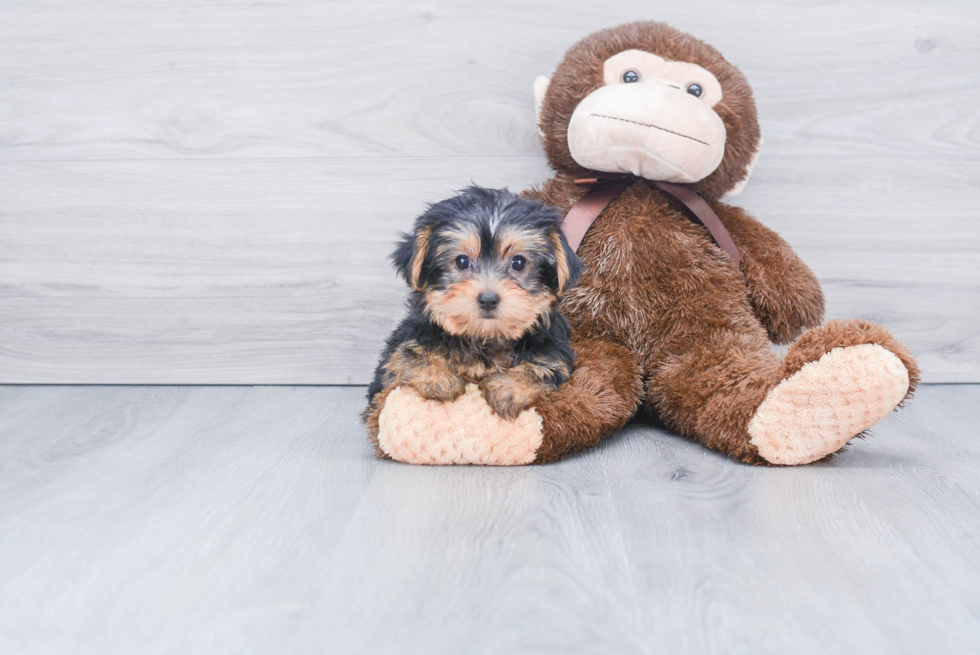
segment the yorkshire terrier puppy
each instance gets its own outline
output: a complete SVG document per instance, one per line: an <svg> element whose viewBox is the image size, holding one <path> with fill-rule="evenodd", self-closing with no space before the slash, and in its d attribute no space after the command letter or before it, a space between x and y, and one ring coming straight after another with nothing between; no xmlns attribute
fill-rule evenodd
<svg viewBox="0 0 980 655"><path fill-rule="evenodd" d="M388 340L368 393L369 401L383 389L406 385L428 399L451 400L460 396L469 382L478 385L491 408L500 416L510 420L569 378L575 361L569 342L569 325L557 307L559 298L580 276L582 264L565 239L557 210L508 192L472 186L432 206L416 221L413 232L405 235L392 256L396 268L412 288L408 315Z"/></svg>

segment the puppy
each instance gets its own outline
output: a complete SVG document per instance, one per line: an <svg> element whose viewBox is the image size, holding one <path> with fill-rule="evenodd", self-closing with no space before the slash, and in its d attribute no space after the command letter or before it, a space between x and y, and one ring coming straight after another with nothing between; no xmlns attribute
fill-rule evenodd
<svg viewBox="0 0 980 655"><path fill-rule="evenodd" d="M583 264L569 246L561 230L561 220L555 209L508 192L472 186L432 206L416 222L412 233L406 234L391 257L397 270L412 288L408 315L389 338L368 393L369 402L381 390L403 385L414 388L422 397L444 401L458 398L470 383L478 385L491 408L504 419L512 419L569 378L574 364L567 321L557 308L559 297L579 279Z"/></svg>

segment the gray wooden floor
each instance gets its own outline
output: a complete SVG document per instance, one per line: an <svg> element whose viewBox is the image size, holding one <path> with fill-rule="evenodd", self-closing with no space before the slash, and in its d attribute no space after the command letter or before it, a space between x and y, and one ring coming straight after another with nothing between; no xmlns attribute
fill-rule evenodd
<svg viewBox="0 0 980 655"><path fill-rule="evenodd" d="M647 425L634 424L603 445L560 464L525 468L424 468L374 460L358 418L363 387L0 387L0 649L2 653L449 653L582 652L604 653L976 653L980 632L980 385L925 386L907 411L891 416L868 438L832 462L796 469L747 468Z"/></svg>

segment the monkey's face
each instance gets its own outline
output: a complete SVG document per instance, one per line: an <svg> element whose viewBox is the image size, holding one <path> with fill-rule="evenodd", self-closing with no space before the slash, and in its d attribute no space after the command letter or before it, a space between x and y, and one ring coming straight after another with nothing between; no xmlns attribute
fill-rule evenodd
<svg viewBox="0 0 980 655"><path fill-rule="evenodd" d="M414 289L422 294L426 316L450 334L477 339L518 339L540 322L547 319L556 300L578 277L581 265L560 232L560 221L554 209L515 196L509 192L471 187L455 197L432 206L418 221L414 235L404 241L394 255L396 263Z"/></svg>
<svg viewBox="0 0 980 655"><path fill-rule="evenodd" d="M722 161L726 137L725 124L712 108L722 99L721 85L711 73L698 65L686 62L669 62L654 54L630 48L611 57L603 62L603 85L587 95L575 108L567 128L567 141L571 157L584 168L604 172L633 174L647 179L683 183L697 182L711 174Z"/></svg>
<svg viewBox="0 0 980 655"><path fill-rule="evenodd" d="M539 128L550 163L558 171L581 177L598 173L631 174L653 180L692 184L710 200L737 191L747 178L760 143L755 105L746 79L711 46L661 23L637 22L594 33L570 48L551 80L543 76L535 82L535 100Z"/></svg>

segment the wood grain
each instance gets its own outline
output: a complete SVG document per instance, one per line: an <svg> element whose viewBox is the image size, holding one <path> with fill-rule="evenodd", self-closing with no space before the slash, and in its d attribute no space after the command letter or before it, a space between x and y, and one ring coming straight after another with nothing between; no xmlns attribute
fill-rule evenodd
<svg viewBox="0 0 980 655"><path fill-rule="evenodd" d="M555 465L509 469L414 467L375 459L358 419L364 388L258 387L0 387L0 651L7 653L413 653L843 653L971 652L980 638L980 481L979 385L924 386L909 408L884 420L870 437L828 463L789 469L748 467L646 425L635 423L599 447Z"/></svg>
<svg viewBox="0 0 980 655"><path fill-rule="evenodd" d="M572 5L506 0L489 4L475 0L264 3L174 0L147 5L115 0L84 2L8 2L0 26L0 102L5 119L0 126L0 160L226 157L395 156L539 156L530 92L534 76L550 73L570 44L597 28L640 19L663 20L707 40L745 71L757 92L764 132L771 153L798 155L975 155L980 144L977 67L980 63L980 6L969 0L934 2L926 10L917 3L874 0L796 3L780 7L758 0L730 7L716 0L651 5L641 0Z"/></svg>
<svg viewBox="0 0 980 655"><path fill-rule="evenodd" d="M527 186L545 174L540 158L385 160L17 163L0 165L11 184L0 192L0 224L10 236L0 242L0 379L7 382L130 383L367 383L383 339L401 317L406 290L385 260L396 236L423 207L421 200L467 184L472 174L487 185ZM793 195L782 191L789 179L778 158L760 167L754 186L739 201L788 238L825 283L831 317L856 316L883 322L920 355L929 381L971 380L980 361L977 306L962 300L978 294L980 280L970 275L980 255L980 235L969 212L957 199L958 176L971 174L936 161L901 178L883 177L875 167L827 172L824 162L816 162L809 178L822 180L819 189ZM897 210L881 217L876 187L894 185ZM919 198L918 183L948 190L928 199ZM924 224L922 215L941 212L945 219Z"/></svg>
<svg viewBox="0 0 980 655"><path fill-rule="evenodd" d="M972 2L805 2L775 7L757 0L733 6L706 0L656 7L634 0L556 8L552 3L516 2L244 2L229 0L135 4L119 0L7 1L0 22L0 382L341 384L366 382L383 339L398 319L403 291L384 261L393 240L425 205L470 182L523 189L549 176L533 125L530 86L536 74L550 72L569 44L597 27L640 18L663 19L711 41L747 73L756 91L766 144L753 181L738 202L790 239L825 284L829 317L858 316L882 322L913 348L929 382L980 382L980 250L978 160L980 130L980 6Z"/></svg>

